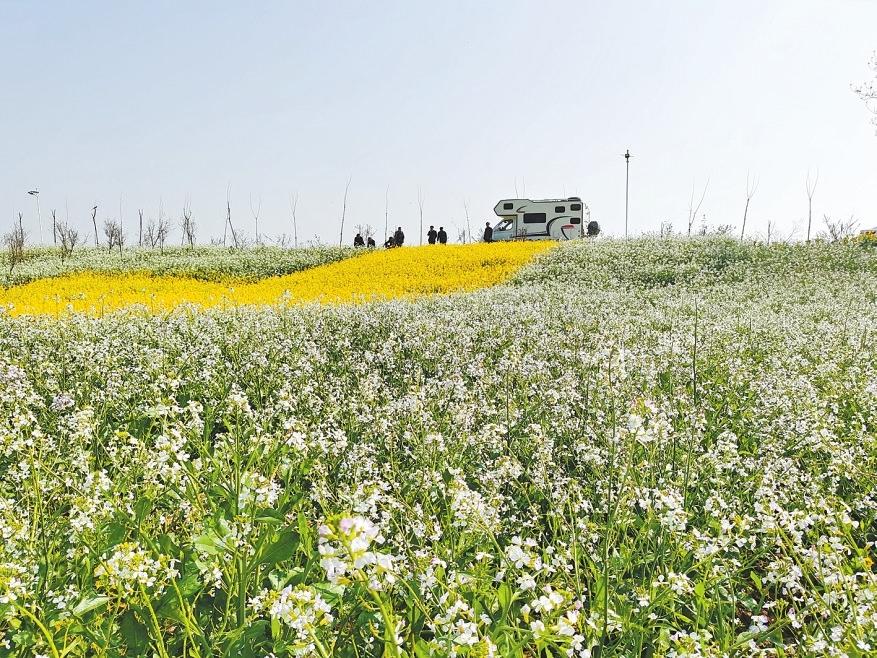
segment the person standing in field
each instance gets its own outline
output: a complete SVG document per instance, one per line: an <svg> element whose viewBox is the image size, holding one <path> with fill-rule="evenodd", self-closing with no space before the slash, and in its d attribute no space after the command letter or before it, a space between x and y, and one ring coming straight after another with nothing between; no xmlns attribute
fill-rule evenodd
<svg viewBox="0 0 877 658"><path fill-rule="evenodd" d="M493 230L491 226L489 220L486 224L483 235L483 241L489 243L493 241Z"/></svg>
<svg viewBox="0 0 877 658"><path fill-rule="evenodd" d="M443 245L447 243L448 237L446 232L441 225L437 234L438 243Z"/></svg>
<svg viewBox="0 0 877 658"><path fill-rule="evenodd" d="M365 242L363 238L360 233L357 233L354 239L354 247L363 247L365 246Z"/></svg>
<svg viewBox="0 0 877 658"><path fill-rule="evenodd" d="M370 235L367 239L367 245L366 243L367 248L375 248L376 244L374 238Z"/></svg>
<svg viewBox="0 0 877 658"><path fill-rule="evenodd" d="M401 247L404 243L405 236L400 225L395 232L393 238L395 246Z"/></svg>
<svg viewBox="0 0 877 658"><path fill-rule="evenodd" d="M429 230L427 233L428 244L436 244L437 233L435 230L433 225L430 225Z"/></svg>

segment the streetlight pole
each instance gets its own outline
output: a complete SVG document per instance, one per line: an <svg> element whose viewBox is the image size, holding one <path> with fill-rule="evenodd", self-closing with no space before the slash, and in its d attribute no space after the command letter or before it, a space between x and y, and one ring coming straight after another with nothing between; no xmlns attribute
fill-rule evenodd
<svg viewBox="0 0 877 658"><path fill-rule="evenodd" d="M628 238L628 221L629 199L629 161L632 156L627 148L625 155L624 155L626 163L626 174L625 197L625 238Z"/></svg>
<svg viewBox="0 0 877 658"><path fill-rule="evenodd" d="M37 212L38 216L39 230L39 237L40 245L44 244L43 243L43 236L41 216L40 210L39 197L39 190L32 190L27 193L34 197L36 201Z"/></svg>

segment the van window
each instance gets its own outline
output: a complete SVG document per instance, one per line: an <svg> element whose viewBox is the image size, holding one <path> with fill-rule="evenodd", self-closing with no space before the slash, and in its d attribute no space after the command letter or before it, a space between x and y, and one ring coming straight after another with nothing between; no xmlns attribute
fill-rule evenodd
<svg viewBox="0 0 877 658"><path fill-rule="evenodd" d="M523 222L528 224L535 223L545 223L546 219L546 213L523 213Z"/></svg>
<svg viewBox="0 0 877 658"><path fill-rule="evenodd" d="M557 213L564 213L565 211L565 206L556 206L554 210L556 214Z"/></svg>
<svg viewBox="0 0 877 658"><path fill-rule="evenodd" d="M570 210L573 211L580 211L582 208L581 204L575 203L570 205Z"/></svg>
<svg viewBox="0 0 877 658"><path fill-rule="evenodd" d="M504 210L508 210L513 209L513 203L504 203L503 208Z"/></svg>
<svg viewBox="0 0 877 658"><path fill-rule="evenodd" d="M576 225L582 224L581 223L582 219L578 217L574 217L570 219L570 223Z"/></svg>

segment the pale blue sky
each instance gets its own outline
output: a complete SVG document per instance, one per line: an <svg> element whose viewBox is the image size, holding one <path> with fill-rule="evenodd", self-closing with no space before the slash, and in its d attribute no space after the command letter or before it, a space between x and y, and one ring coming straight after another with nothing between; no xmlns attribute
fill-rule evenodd
<svg viewBox="0 0 877 658"><path fill-rule="evenodd" d="M740 224L747 170L761 179L750 213L752 231L763 231L770 219L789 232L807 218L803 180L809 168L820 176L814 200L814 216L855 214L865 225L877 224L877 141L866 110L848 86L867 77L867 60L877 45L877 1L601 2L288 2L230 3L0 2L0 150L4 163L0 184L0 227L4 232L19 209L36 237L35 207L26 190L39 187L44 220L53 206L86 231L91 205L99 204L99 219L118 215L120 194L127 233L136 239L136 208L154 217L160 200L175 219L188 196L203 240L222 234L226 187L230 183L236 226L253 233L248 196L262 200L261 232L292 233L287 195L299 192L299 237L337 241L344 184L351 177L347 223L373 223L383 233L385 190L389 184L390 224L401 224L416 241L418 187L423 191L425 224L464 226L463 200L468 200L473 229L491 217L496 200L517 195L533 198L580 195L609 234L624 232L624 149L631 148L631 232L656 230L662 219L684 227L692 185L710 183L702 209L710 223Z"/></svg>

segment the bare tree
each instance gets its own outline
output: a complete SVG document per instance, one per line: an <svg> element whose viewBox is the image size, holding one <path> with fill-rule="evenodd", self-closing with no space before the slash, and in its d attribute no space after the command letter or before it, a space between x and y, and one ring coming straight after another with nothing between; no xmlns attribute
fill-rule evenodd
<svg viewBox="0 0 877 658"><path fill-rule="evenodd" d="M187 202L183 207L181 225L183 236L181 241L184 246L187 242L190 249L194 249L196 236L196 226L192 216L190 203Z"/></svg>
<svg viewBox="0 0 877 658"><path fill-rule="evenodd" d="M294 247L297 248L298 246L297 233L297 218L296 213L299 196L297 192L293 195L291 194L289 199L294 233L293 232Z"/></svg>
<svg viewBox="0 0 877 658"><path fill-rule="evenodd" d="M170 231L170 224L169 220L160 214L158 220L151 219L147 222L144 233L145 242L147 246L153 249L157 247L162 251Z"/></svg>
<svg viewBox="0 0 877 658"><path fill-rule="evenodd" d="M57 225L56 210L52 209L51 213L52 217L53 237L53 245L57 246Z"/></svg>
<svg viewBox="0 0 877 658"><path fill-rule="evenodd" d="M741 242L743 240L746 226L749 205L757 190L759 182L757 177L752 178L754 179L750 183L750 176L747 171L746 197L746 201L744 209L741 231L740 238Z"/></svg>
<svg viewBox="0 0 877 658"><path fill-rule="evenodd" d="M375 231L373 227L369 224L356 224L354 230L359 234L367 241L369 237L374 237Z"/></svg>
<svg viewBox="0 0 877 658"><path fill-rule="evenodd" d="M470 223L470 219L468 205L467 201L464 198L463 203L466 222L466 233L468 237L466 242L472 242L472 237Z"/></svg>
<svg viewBox="0 0 877 658"><path fill-rule="evenodd" d="M874 116L871 123L877 128L877 52L875 52L870 60L868 65L874 75L874 79L852 87L853 90L864 103L866 107Z"/></svg>
<svg viewBox="0 0 877 658"><path fill-rule="evenodd" d="M94 230L95 247L99 246L98 232L97 230L96 215L98 206L96 204L92 209L92 218Z"/></svg>
<svg viewBox="0 0 877 658"><path fill-rule="evenodd" d="M139 248L143 246L143 209L138 209L139 221L138 244Z"/></svg>
<svg viewBox="0 0 877 658"><path fill-rule="evenodd" d="M109 218L104 221L103 231L108 243L108 251L112 251L117 246L121 255L124 242L124 235L121 222L117 220L109 219Z"/></svg>
<svg viewBox="0 0 877 658"><path fill-rule="evenodd" d="M422 245L423 237L423 204L424 200L421 189L422 188L418 187L418 196L419 218L420 223L419 227L420 241L420 245Z"/></svg>
<svg viewBox="0 0 877 658"><path fill-rule="evenodd" d="M155 248L157 244L157 226L154 219L149 219L146 225L144 234L145 244L150 248Z"/></svg>
<svg viewBox="0 0 877 658"><path fill-rule="evenodd" d="M16 266L25 260L25 253L26 235L23 229L22 213L18 213L18 221L17 225L13 225L13 230L3 236L3 242L7 250L10 276Z"/></svg>
<svg viewBox="0 0 877 658"><path fill-rule="evenodd" d="M341 219L341 225L339 242L339 246L343 246L343 237L347 203L349 187L351 182L352 177L349 177L345 187Z"/></svg>
<svg viewBox="0 0 877 658"><path fill-rule="evenodd" d="M457 229L458 242L462 244L469 242L468 234L466 229Z"/></svg>
<svg viewBox="0 0 877 658"><path fill-rule="evenodd" d="M709 183L709 178L704 187L700 198L696 205L694 204L695 194L695 187L693 183L689 206L688 225L687 236L691 236L693 227L707 191Z"/></svg>
<svg viewBox="0 0 877 658"><path fill-rule="evenodd" d="M163 249L170 232L170 220L161 214L159 216L156 231L156 241L162 253Z"/></svg>
<svg viewBox="0 0 877 658"><path fill-rule="evenodd" d="M79 232L66 222L59 224L57 229L59 238L61 242L61 260L63 261L71 256L75 247L79 241Z"/></svg>
<svg viewBox="0 0 877 658"><path fill-rule="evenodd" d="M850 216L849 219L842 219L834 220L828 215L824 215L823 220L826 226L827 235L825 237L832 242L836 242L842 240L852 237L855 233L858 223L854 216Z"/></svg>
<svg viewBox="0 0 877 658"><path fill-rule="evenodd" d="M255 242L256 246L257 245L261 244L261 240L260 236L258 223L261 212L262 206L262 201L260 195L259 200L258 207L255 209L253 205L252 194L250 194L249 201L252 216L254 220Z"/></svg>
<svg viewBox="0 0 877 658"><path fill-rule="evenodd" d="M672 236L673 232L673 226L671 220L665 220L660 223L659 232L659 238L668 238Z"/></svg>
<svg viewBox="0 0 877 658"><path fill-rule="evenodd" d="M810 242L812 219L812 201L818 182L819 176L818 169L814 178L811 182L811 180L809 169L807 175L805 182L805 188L808 199L808 220L807 227L806 242Z"/></svg>
<svg viewBox="0 0 877 658"><path fill-rule="evenodd" d="M229 229L234 243L235 248L239 248L239 242L237 234L232 223L230 203L230 182L227 188L227 212L223 238L223 246L226 246L226 229Z"/></svg>
<svg viewBox="0 0 877 658"><path fill-rule="evenodd" d="M767 229L766 240L767 246L770 246L773 235L775 231L775 224L772 220L768 220L767 225Z"/></svg>
<svg viewBox="0 0 877 658"><path fill-rule="evenodd" d="M388 206L389 184L386 189L385 196L385 228L383 237L385 244L388 239Z"/></svg>

